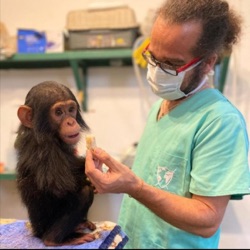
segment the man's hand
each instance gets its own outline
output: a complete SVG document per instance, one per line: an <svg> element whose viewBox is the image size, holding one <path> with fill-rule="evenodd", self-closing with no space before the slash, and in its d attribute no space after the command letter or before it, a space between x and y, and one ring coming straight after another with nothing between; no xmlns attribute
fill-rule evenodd
<svg viewBox="0 0 250 250"><path fill-rule="evenodd" d="M141 185L141 181L129 168L113 158L103 150L99 148L95 148L91 150L87 150L86 155L85 168L85 172L88 177L95 187L98 193L123 193L132 194L136 192ZM103 171L102 166L104 163L108 167L108 171Z"/></svg>

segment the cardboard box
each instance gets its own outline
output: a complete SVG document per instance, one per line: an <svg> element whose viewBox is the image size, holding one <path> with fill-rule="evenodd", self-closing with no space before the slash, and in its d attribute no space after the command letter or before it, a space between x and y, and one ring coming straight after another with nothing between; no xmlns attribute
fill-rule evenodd
<svg viewBox="0 0 250 250"><path fill-rule="evenodd" d="M31 29L18 29L18 38L17 40L18 48L17 52L20 53L45 53L46 49L46 44L47 44L46 40L46 36L45 32L42 32Z"/></svg>

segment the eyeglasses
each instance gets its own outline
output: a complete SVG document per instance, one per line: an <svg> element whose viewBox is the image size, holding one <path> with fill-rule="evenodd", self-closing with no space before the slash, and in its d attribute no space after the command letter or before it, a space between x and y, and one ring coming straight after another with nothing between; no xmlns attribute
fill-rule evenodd
<svg viewBox="0 0 250 250"><path fill-rule="evenodd" d="M193 59L189 62L181 67L173 65L158 61L154 57L148 50L149 44L148 44L142 53L143 58L151 65L155 67L158 66L166 73L169 74L176 76L181 72L187 69L192 66L193 66L201 60L202 59L198 57Z"/></svg>

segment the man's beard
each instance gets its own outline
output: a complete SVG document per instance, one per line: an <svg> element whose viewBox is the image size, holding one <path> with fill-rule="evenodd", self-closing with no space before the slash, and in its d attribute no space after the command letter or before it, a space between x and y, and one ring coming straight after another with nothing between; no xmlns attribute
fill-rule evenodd
<svg viewBox="0 0 250 250"><path fill-rule="evenodd" d="M183 91L186 94L190 93L192 90L196 89L204 77L203 69L203 65L202 63L196 67L194 71L188 78L184 81L188 83L186 87Z"/></svg>

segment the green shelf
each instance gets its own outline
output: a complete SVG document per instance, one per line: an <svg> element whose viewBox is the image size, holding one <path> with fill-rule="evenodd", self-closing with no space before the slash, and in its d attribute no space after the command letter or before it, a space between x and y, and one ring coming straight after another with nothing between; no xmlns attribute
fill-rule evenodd
<svg viewBox="0 0 250 250"><path fill-rule="evenodd" d="M14 172L3 172L5 173L0 173L0 180L15 180L16 178L16 173Z"/></svg>

